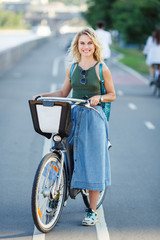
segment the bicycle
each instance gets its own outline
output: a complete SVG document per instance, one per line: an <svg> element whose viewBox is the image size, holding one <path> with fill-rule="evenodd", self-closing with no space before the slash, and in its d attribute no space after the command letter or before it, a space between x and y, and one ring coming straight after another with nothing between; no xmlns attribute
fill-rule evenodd
<svg viewBox="0 0 160 240"><path fill-rule="evenodd" d="M61 215L63 208L66 204L68 197L75 199L77 194L81 193L84 202L87 208L89 208L89 191L86 189L71 189L70 185L72 177L73 168L72 159L72 150L69 144L68 140L71 130L71 108L72 108L79 104L89 108L95 109L90 106L88 100L75 99L71 98L50 98L48 97L44 98L40 97L36 100L29 100L29 102L33 124L35 131L43 136L47 137L48 139L52 138L54 145L50 148L51 153L46 154L42 159L37 169L34 180L32 190L32 197L31 201L32 209L32 214L34 222L38 230L44 233L51 231L57 223ZM101 191L99 197L97 205L97 209L100 207L104 199L107 188L103 191Z"/></svg>
<svg viewBox="0 0 160 240"><path fill-rule="evenodd" d="M153 95L158 95L156 96L160 97L160 71L159 66L160 64L154 64L154 75L153 79L150 84L151 87L152 85L153 89Z"/></svg>

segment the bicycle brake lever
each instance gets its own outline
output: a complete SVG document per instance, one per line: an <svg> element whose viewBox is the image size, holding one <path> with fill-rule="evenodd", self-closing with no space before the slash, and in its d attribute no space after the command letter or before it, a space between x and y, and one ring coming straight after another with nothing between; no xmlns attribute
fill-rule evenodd
<svg viewBox="0 0 160 240"><path fill-rule="evenodd" d="M88 99L87 102L85 105L85 107L89 108L95 111L100 114L98 110L94 108L90 105L90 101Z"/></svg>
<svg viewBox="0 0 160 240"><path fill-rule="evenodd" d="M85 105L86 107L90 108L91 106L90 105L90 101L88 99Z"/></svg>

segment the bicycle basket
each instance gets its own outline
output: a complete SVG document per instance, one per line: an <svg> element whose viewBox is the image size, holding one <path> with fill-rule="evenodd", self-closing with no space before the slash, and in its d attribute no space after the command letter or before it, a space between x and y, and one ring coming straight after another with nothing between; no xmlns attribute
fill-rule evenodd
<svg viewBox="0 0 160 240"><path fill-rule="evenodd" d="M33 123L34 128L36 132L48 138L51 138L52 133L59 134L63 139L63 137L67 137L70 135L71 129L71 106L69 103L65 102L57 102L45 100L29 100L29 104Z"/></svg>

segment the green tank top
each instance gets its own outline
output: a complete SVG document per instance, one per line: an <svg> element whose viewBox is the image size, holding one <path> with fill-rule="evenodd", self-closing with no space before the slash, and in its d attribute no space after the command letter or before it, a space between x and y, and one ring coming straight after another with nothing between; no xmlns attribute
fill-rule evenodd
<svg viewBox="0 0 160 240"><path fill-rule="evenodd" d="M96 95L101 95L101 90L100 81L96 73L95 67L98 63L98 61L95 65L87 70L86 69L86 74L85 76L86 80L86 84L83 84L80 82L82 78L84 78L81 73L83 69L77 64L75 70L74 70L72 75L70 79L73 92L72 96L73 98L77 98L81 99L85 96L89 97L89 98Z"/></svg>

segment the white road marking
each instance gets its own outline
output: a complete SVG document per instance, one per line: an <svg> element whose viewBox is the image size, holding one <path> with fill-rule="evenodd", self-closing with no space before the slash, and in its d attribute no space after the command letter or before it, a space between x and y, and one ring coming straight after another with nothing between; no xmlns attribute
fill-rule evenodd
<svg viewBox="0 0 160 240"><path fill-rule="evenodd" d="M42 156L43 158L48 152L49 154L49 152L51 146L52 140L50 139L44 138L44 143L43 147ZM45 240L45 234L41 233L36 227L35 225L34 227L33 238L31 239L36 240ZM50 90L52 92L54 92L56 89L56 84L52 84Z"/></svg>
<svg viewBox="0 0 160 240"><path fill-rule="evenodd" d="M36 240L45 240L45 234L40 232L36 227L34 227L34 231L33 238L31 239Z"/></svg>
<svg viewBox="0 0 160 240"><path fill-rule="evenodd" d="M128 103L128 107L132 110L137 110L137 106L136 105L132 103Z"/></svg>
<svg viewBox="0 0 160 240"><path fill-rule="evenodd" d="M71 65L72 61L69 56L64 56L64 64L65 70L66 72L67 68L69 65L70 63Z"/></svg>
<svg viewBox="0 0 160 240"><path fill-rule="evenodd" d="M58 75L59 67L60 63L59 65L60 61L64 58L64 56L60 56L56 58L55 58L53 62L52 72L52 76L55 77Z"/></svg>
<svg viewBox="0 0 160 240"><path fill-rule="evenodd" d="M53 83L50 88L50 91L53 92L57 90L57 84L55 83Z"/></svg>
<svg viewBox="0 0 160 240"><path fill-rule="evenodd" d="M123 96L124 94L125 93L121 90L117 90L117 95L119 96Z"/></svg>
<svg viewBox="0 0 160 240"><path fill-rule="evenodd" d="M104 217L104 213L103 208L101 205L100 208L97 210L98 214L99 221L100 222L96 223L96 227L97 235L98 240L110 240L109 234L106 222Z"/></svg>
<svg viewBox="0 0 160 240"><path fill-rule="evenodd" d="M150 121L146 121L145 124L145 125L148 129L153 130L155 129L155 127Z"/></svg>

